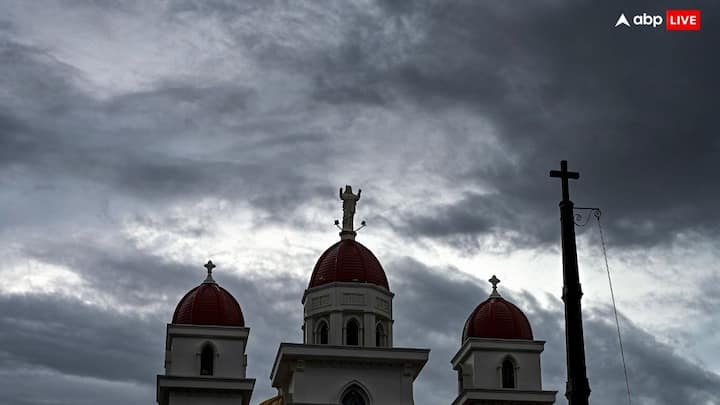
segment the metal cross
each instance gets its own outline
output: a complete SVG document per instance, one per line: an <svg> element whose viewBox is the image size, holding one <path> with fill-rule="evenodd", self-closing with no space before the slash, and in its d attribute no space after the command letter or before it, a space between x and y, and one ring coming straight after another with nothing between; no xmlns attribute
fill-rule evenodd
<svg viewBox="0 0 720 405"><path fill-rule="evenodd" d="M208 275L211 276L212 272L212 271L216 266L210 259L204 266L207 270L208 271Z"/></svg>
<svg viewBox="0 0 720 405"><path fill-rule="evenodd" d="M550 177L561 178L562 180L562 189L563 201L569 201L569 188L568 179L579 179L579 172L574 172L568 171L567 166L567 161L562 159L561 164L561 170L551 170L549 174Z"/></svg>
<svg viewBox="0 0 720 405"><path fill-rule="evenodd" d="M493 275L491 279L487 280L493 285L493 292L495 293L497 290L497 284L499 284L501 280L500 280L495 276L497 275Z"/></svg>

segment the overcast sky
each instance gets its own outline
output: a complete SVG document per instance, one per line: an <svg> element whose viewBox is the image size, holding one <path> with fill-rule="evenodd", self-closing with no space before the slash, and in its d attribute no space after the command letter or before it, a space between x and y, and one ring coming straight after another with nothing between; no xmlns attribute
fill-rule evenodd
<svg viewBox="0 0 720 405"><path fill-rule="evenodd" d="M456 396L456 379L449 362L459 347L464 320L489 293L488 277L498 275L500 293L526 311L537 339L548 341L542 359L544 389L558 391L558 404L564 404L565 368L559 239L559 182L546 175L564 159L582 175L570 188L576 205L601 207L634 404L720 404L720 187L720 138L718 132L719 10L714 1L639 1L543 0L514 5L501 1L268 1L207 0L161 1L0 1L0 353L0 402L4 404L155 404L155 375L163 372L165 328L180 297L204 279L203 262L214 260L216 278L241 304L250 333L248 375L257 379L253 405L275 394L268 377L279 342L301 342L302 295L317 257L339 238L333 220L342 216L336 190L347 183L364 190L356 215L369 223L357 238L381 259L394 293L395 345L432 349L429 362L414 385L417 405L448 404ZM627 404L612 307L596 223L577 228L588 371L594 405ZM667 32L663 29L612 27L620 12L662 14L666 8L701 8L701 32Z"/></svg>

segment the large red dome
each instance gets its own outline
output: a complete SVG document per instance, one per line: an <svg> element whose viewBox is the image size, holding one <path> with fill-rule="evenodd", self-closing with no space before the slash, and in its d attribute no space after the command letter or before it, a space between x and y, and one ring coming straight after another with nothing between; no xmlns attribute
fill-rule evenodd
<svg viewBox="0 0 720 405"><path fill-rule="evenodd" d="M221 287L210 278L198 286L189 291L180 301L175 310L172 321L173 324L209 325L221 326L231 326L244 327L244 318L239 304L231 294Z"/></svg>
<svg viewBox="0 0 720 405"><path fill-rule="evenodd" d="M344 239L331 246L321 255L314 268L308 288L316 287L333 282L357 282L374 284L389 290L389 285L384 271L379 261L369 249L353 239Z"/></svg>
<svg viewBox="0 0 720 405"><path fill-rule="evenodd" d="M512 339L521 339L532 340L533 336L531 327L527 318L519 308L510 302L496 294L479 304L471 314L466 323L463 332L463 341L470 337L485 338Z"/></svg>

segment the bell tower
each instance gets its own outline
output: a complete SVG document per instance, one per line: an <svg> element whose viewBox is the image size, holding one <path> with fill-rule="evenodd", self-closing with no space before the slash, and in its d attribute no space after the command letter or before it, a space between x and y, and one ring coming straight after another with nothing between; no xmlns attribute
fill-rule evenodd
<svg viewBox="0 0 720 405"><path fill-rule="evenodd" d="M302 300L304 315L302 344L281 343L271 375L272 385L278 389L279 395L276 399L284 405L303 404L354 404L361 405L380 404L413 405L413 384L428 359L429 349L397 348L393 346L393 327L392 304L394 295L391 291L384 269L377 258L367 247L356 241L357 230L352 227L360 190L355 195L349 185L338 194L343 203L343 218L339 241L328 248L316 262Z"/></svg>
<svg viewBox="0 0 720 405"><path fill-rule="evenodd" d="M157 375L157 401L159 405L199 405L203 404L234 405L249 405L256 380L246 378L247 357L245 353L250 329L245 327L244 318L239 304L231 294L217 284L213 278L212 271L215 267L211 260L205 266L208 273L206 279L198 286L189 291L178 303L171 323L167 325L165 360L165 375Z"/></svg>
<svg viewBox="0 0 720 405"><path fill-rule="evenodd" d="M489 281L494 288L488 299L479 304L467 319L463 332L461 348L453 358L451 364L458 374L458 395L452 405L489 405L504 404L529 405L547 405L554 404L556 391L542 391L540 355L544 348L544 341L534 340L532 330L528 319L518 307L503 298L497 291L497 285L500 281L494 274Z"/></svg>
<svg viewBox="0 0 720 405"><path fill-rule="evenodd" d="M392 302L394 295L389 289L389 285L384 271L379 261L369 249L355 240L357 233L353 227L354 215L357 202L360 198L361 190L354 194L351 186L347 185L344 190L340 189L339 197L343 202L343 218L339 241L333 245L322 254L314 268L309 285L304 294L302 302L304 307L304 343L368 347L392 347L393 341L392 336Z"/></svg>

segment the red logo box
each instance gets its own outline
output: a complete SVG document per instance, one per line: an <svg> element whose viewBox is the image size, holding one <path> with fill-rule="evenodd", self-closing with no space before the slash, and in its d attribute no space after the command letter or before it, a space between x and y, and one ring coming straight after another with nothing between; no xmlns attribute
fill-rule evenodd
<svg viewBox="0 0 720 405"><path fill-rule="evenodd" d="M689 10L674 10L668 9L666 12L666 31L699 31L701 27L701 11L697 9Z"/></svg>

